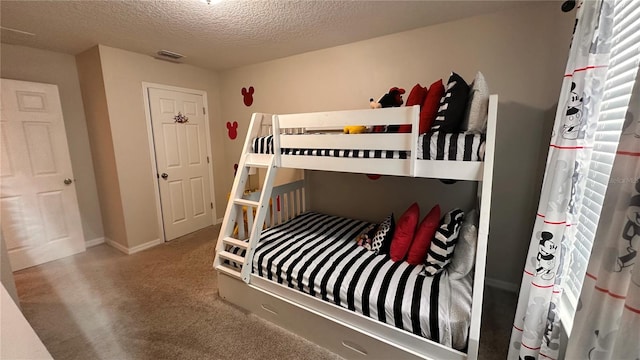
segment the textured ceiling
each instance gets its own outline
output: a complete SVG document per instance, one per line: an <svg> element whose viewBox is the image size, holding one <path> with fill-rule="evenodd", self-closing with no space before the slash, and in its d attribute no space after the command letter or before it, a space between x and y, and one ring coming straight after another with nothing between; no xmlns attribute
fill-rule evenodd
<svg viewBox="0 0 640 360"><path fill-rule="evenodd" d="M522 5L528 1L436 1L432 0L414 1L392 1L230 0L208 5L204 0L158 1L92 1L21 1L1 0L0 5L0 25L34 34L30 35L2 29L0 40L4 43L15 44L73 54L81 52L99 43L110 46L151 55L162 48L186 55L184 62L215 70L222 70L343 44Z"/></svg>

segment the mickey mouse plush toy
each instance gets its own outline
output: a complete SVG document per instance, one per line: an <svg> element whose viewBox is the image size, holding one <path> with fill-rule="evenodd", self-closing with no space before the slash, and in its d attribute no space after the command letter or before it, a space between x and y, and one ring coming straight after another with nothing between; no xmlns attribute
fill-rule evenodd
<svg viewBox="0 0 640 360"><path fill-rule="evenodd" d="M377 108L398 107L402 106L404 102L401 96L406 93L405 89L396 87L392 87L387 94L384 94L376 103L372 97L370 100L370 105L373 109Z"/></svg>

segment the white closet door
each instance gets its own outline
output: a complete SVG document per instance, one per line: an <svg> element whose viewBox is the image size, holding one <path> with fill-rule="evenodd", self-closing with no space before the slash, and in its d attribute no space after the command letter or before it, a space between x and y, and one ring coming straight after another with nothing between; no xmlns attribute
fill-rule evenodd
<svg viewBox="0 0 640 360"><path fill-rule="evenodd" d="M149 100L154 139L162 213L166 241L171 240L213 224L211 195L207 151L207 135L203 105L203 96L184 92L153 88L149 88ZM185 122L175 121L178 115L184 116Z"/></svg>

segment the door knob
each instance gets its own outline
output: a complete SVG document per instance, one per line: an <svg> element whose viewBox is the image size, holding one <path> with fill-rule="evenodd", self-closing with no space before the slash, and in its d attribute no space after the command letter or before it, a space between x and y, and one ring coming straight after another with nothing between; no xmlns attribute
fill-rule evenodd
<svg viewBox="0 0 640 360"><path fill-rule="evenodd" d="M72 179L68 178L65 178L67 179L63 179L65 180L63 181L65 185L69 185L73 182Z"/></svg>
<svg viewBox="0 0 640 360"><path fill-rule="evenodd" d="M168 174L167 173L163 173L162 172L161 177L166 180L168 178Z"/></svg>

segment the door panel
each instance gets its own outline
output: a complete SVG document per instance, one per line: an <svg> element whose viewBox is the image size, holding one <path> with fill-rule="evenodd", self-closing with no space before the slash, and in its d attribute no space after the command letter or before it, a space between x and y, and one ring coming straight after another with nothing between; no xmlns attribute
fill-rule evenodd
<svg viewBox="0 0 640 360"><path fill-rule="evenodd" d="M24 133L27 143L27 151L31 165L33 176L53 174L57 174L56 163L54 156L55 153L53 149L50 133L49 124L45 123L27 122L23 122Z"/></svg>
<svg viewBox="0 0 640 360"><path fill-rule="evenodd" d="M163 124L162 128L164 141L165 156L166 166L170 168L173 167L181 167L180 147L178 137L178 130L176 124Z"/></svg>
<svg viewBox="0 0 640 360"><path fill-rule="evenodd" d="M203 177L198 177L196 178L192 178L190 186L191 190L191 195L193 207L193 211L194 217L206 215L206 206L204 202L205 195Z"/></svg>
<svg viewBox="0 0 640 360"><path fill-rule="evenodd" d="M65 179L73 179L70 158L57 86L52 85L2 79L2 106L0 119L2 163L0 170L1 181L0 190L1 231L6 241L13 271L84 251L85 245L74 183L64 184Z"/></svg>
<svg viewBox="0 0 640 360"><path fill-rule="evenodd" d="M213 224L209 171L207 160L207 149L205 119L203 108L203 95L153 88L149 88L149 100L158 174L167 174L167 179L160 177L158 179L163 220L166 240L170 240ZM176 122L175 117L179 113L188 118L187 122L182 123Z"/></svg>
<svg viewBox="0 0 640 360"><path fill-rule="evenodd" d="M201 153L202 147L200 143L200 137L199 130L198 126L189 123L186 127L186 132L188 151L188 155L189 165L201 165L201 161L205 156Z"/></svg>

